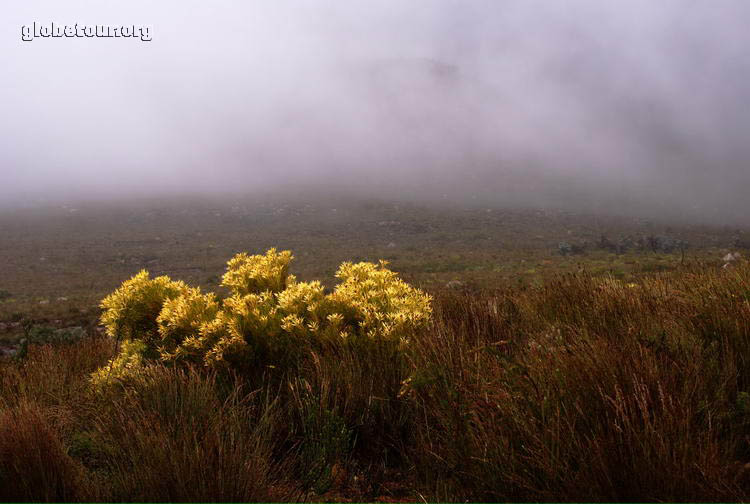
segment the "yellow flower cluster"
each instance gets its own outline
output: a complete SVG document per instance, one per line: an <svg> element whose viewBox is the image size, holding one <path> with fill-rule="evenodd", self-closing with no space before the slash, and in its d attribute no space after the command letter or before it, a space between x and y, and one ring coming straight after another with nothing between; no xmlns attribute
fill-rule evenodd
<svg viewBox="0 0 750 504"><path fill-rule="evenodd" d="M249 255L245 253L238 254L227 263L228 268L222 279L222 285L230 288L235 293L241 295L266 291L279 292L285 288L289 269L289 264L293 258L290 251L277 252L275 248L271 248L265 255Z"/></svg>
<svg viewBox="0 0 750 504"><path fill-rule="evenodd" d="M346 335L352 335L357 332L371 338L380 337L407 341L414 330L425 326L431 319L432 314L429 296L399 279L397 274L387 269L385 260L377 265L365 262L354 264L346 262L341 265L335 276L343 281L335 289L331 296L333 303L340 308L340 312L346 324Z"/></svg>
<svg viewBox="0 0 750 504"><path fill-rule="evenodd" d="M91 381L97 388L108 383L117 381L120 382L137 376L143 368L144 362L144 355L146 352L146 343L139 340L126 340L120 346L119 353L104 366L95 371L91 376Z"/></svg>
<svg viewBox="0 0 750 504"><path fill-rule="evenodd" d="M111 336L129 340L139 340L147 344L141 348L143 356L171 363L186 361L198 362L210 367L263 365L294 357L299 351L327 340L359 338L405 344L414 332L428 325L432 316L430 296L400 280L397 274L387 269L385 263L343 263L335 275L341 282L328 294L320 282L300 282L288 273L292 252L272 249L263 255L239 254L230 260L221 284L230 289L231 295L220 303L213 293L206 293L165 277L150 279L145 271L138 274L102 302L104 310L102 321ZM100 371L94 375L100 379L104 376Z"/></svg>
<svg viewBox="0 0 750 504"><path fill-rule="evenodd" d="M177 298L189 291L189 287L182 281L172 281L167 275L151 279L147 271L142 270L132 278L124 282L121 287L102 301L101 307L104 311L100 321L109 335L118 339L140 339L148 342L158 339L158 330L157 319L166 301Z"/></svg>
<svg viewBox="0 0 750 504"><path fill-rule="evenodd" d="M184 358L196 357L196 351L200 346L199 338L202 327L216 318L220 308L214 293L202 294L199 288L189 288L179 297L167 300L159 314L157 321L160 338L158 349L162 360L176 360Z"/></svg>

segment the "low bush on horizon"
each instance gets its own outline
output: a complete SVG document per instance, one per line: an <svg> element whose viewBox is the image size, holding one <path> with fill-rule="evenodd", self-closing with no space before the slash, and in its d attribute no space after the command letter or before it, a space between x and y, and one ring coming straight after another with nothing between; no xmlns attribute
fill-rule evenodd
<svg viewBox="0 0 750 504"><path fill-rule="evenodd" d="M109 338L91 337L67 344L30 345L25 358L0 362L0 431L24 430L0 440L0 480L18 483L0 486L0 500L268 501L275 500L616 501L746 501L750 493L750 263L724 270L711 266L694 266L652 275L636 283L581 274L556 277L539 286L470 293L452 290L435 293L433 300L402 282L381 264L342 265L339 286L329 292L289 276L290 255L273 251L261 256L240 255L231 261L223 281L230 294L223 299L164 277L136 276L103 302Z"/></svg>

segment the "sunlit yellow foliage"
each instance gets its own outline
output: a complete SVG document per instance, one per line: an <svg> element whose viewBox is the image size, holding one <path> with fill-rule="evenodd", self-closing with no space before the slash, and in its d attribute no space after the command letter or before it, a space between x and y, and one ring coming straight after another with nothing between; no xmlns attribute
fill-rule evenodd
<svg viewBox="0 0 750 504"><path fill-rule="evenodd" d="M432 315L429 296L399 279L397 274L387 269L385 263L343 263L335 275L342 281L328 294L320 282L299 282L287 273L292 256L290 252L271 249L264 255L239 254L230 260L222 284L231 289L232 295L220 303L214 295L161 276L151 281L145 271L136 275L102 303L105 312L102 319L112 336L122 335L130 339L141 339L147 346L141 354L169 363L184 361L198 362L210 367L240 367L273 365L292 362L304 351L325 341L356 339L406 344L415 331L428 325ZM116 359L113 363L126 371L135 361Z"/></svg>
<svg viewBox="0 0 750 504"><path fill-rule="evenodd" d="M203 352L203 359L206 366L215 367L251 365L254 354L243 334L241 320L237 317L233 317L226 311L220 311L215 320L208 324L204 325L196 342Z"/></svg>
<svg viewBox="0 0 750 504"><path fill-rule="evenodd" d="M290 276L287 288L276 296L276 300L279 310L286 315L296 315L302 318L303 320L315 317L320 314L320 310L325 308L327 300L324 289L320 282L316 281L310 282L297 282L295 276Z"/></svg>
<svg viewBox="0 0 750 504"><path fill-rule="evenodd" d="M100 306L104 310L100 321L110 336L119 339L139 339L150 343L158 338L158 330L157 319L166 301L176 298L189 290L188 286L181 281L172 281L167 275L151 279L147 271L143 270L130 279L124 282L121 287L102 301Z"/></svg>
<svg viewBox="0 0 750 504"><path fill-rule="evenodd" d="M429 296L398 278L397 274L387 269L385 260L376 265L366 262L354 264L346 262L341 265L335 276L343 281L335 289L331 297L335 305L340 308L343 318L352 329L357 329L358 334L373 338L400 339L405 342L414 330L425 326L431 319L432 314Z"/></svg>
<svg viewBox="0 0 750 504"><path fill-rule="evenodd" d="M144 361L144 357L147 347L145 342L137 340L123 340L120 346L120 350L116 357L110 360L107 365L94 372L91 377L91 382L96 388L100 388L108 384L121 382L135 376L143 369Z"/></svg>
<svg viewBox="0 0 750 504"><path fill-rule="evenodd" d="M244 295L266 291L279 292L285 288L289 269L289 264L293 258L290 251L277 252L275 248L271 248L265 255L249 255L245 253L238 254L227 263L228 268L222 279L222 285L231 289L234 294Z"/></svg>
<svg viewBox="0 0 750 504"><path fill-rule="evenodd" d="M166 301L157 319L158 328L160 339L158 349L163 360L176 360L182 358L188 358L197 356L194 352L190 351L193 346L191 342L183 346L186 339L196 337L200 332L202 326L214 320L219 310L219 306L214 293L202 294L199 288L189 288L180 296Z"/></svg>

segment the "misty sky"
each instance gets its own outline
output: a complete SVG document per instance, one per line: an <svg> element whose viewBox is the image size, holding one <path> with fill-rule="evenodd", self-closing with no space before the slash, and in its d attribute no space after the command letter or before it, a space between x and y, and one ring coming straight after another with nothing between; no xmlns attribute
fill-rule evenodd
<svg viewBox="0 0 750 504"><path fill-rule="evenodd" d="M0 14L0 200L17 203L39 198L99 197L190 192L254 191L290 187L329 187L369 194L444 199L478 198L488 202L633 209L650 208L670 214L721 217L733 222L750 221L750 115L750 3L745 0L368 0L306 1L150 0L2 0ZM21 41L21 26L37 23L151 26L153 39L49 38Z"/></svg>

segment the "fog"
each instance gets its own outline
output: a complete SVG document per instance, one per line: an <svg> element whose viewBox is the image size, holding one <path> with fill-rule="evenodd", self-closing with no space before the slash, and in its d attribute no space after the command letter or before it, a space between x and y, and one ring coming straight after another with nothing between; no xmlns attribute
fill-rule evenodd
<svg viewBox="0 0 750 504"><path fill-rule="evenodd" d="M665 216L736 224L750 222L750 140L750 43L747 27L750 5L746 0L486 0L255 1L133 0L5 0L0 21L0 198L5 205L83 198L100 199L185 194L256 193L266 191L330 191L357 195L507 206L525 205ZM151 42L133 38L38 38L22 41L22 27L35 23L150 26Z"/></svg>

